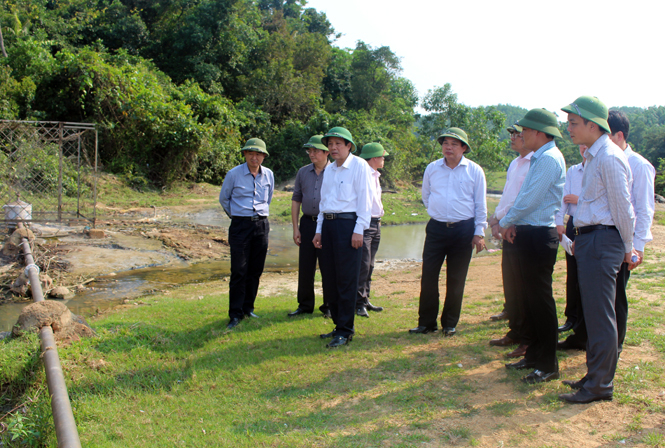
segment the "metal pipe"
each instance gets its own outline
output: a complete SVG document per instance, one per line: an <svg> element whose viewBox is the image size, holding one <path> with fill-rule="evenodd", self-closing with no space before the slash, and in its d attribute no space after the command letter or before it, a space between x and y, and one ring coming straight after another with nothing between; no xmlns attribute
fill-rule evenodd
<svg viewBox="0 0 665 448"><path fill-rule="evenodd" d="M42 354L48 388L51 399L51 406L55 430L59 448L81 448L79 436L70 402L53 332L51 326L44 326L39 331ZM44 301L43 293L39 276L39 267L35 264L27 238L23 238L22 246L26 263L25 271L30 281L34 303ZM18 228L25 228L19 221Z"/></svg>
<svg viewBox="0 0 665 448"><path fill-rule="evenodd" d="M49 393L51 397L51 405L54 424L58 444L58 448L81 448L81 444L72 410L64 377L59 358L52 328L49 326L45 326L40 329L40 336L42 351L42 357L45 370Z"/></svg>

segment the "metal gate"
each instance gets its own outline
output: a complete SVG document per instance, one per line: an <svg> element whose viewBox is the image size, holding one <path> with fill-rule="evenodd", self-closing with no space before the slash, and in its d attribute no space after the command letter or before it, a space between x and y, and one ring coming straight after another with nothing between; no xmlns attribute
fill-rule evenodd
<svg viewBox="0 0 665 448"><path fill-rule="evenodd" d="M2 222L9 225L18 221L41 222L86 221L94 226L96 219L97 181L97 158L98 134L95 125L86 123L0 120L0 204L3 208Z"/></svg>

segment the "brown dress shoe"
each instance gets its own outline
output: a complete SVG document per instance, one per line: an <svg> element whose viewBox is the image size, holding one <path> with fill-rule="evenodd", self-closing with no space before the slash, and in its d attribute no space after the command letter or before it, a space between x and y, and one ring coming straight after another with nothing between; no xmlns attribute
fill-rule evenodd
<svg viewBox="0 0 665 448"><path fill-rule="evenodd" d="M515 340L512 339L506 335L506 336L503 337L498 339L493 339L489 341L489 345L492 346L498 346L502 347L506 346L515 345L519 344L519 342Z"/></svg>
<svg viewBox="0 0 665 448"><path fill-rule="evenodd" d="M490 316L490 320L493 321L499 321L508 319L508 313L505 311L503 311L498 314Z"/></svg>
<svg viewBox="0 0 665 448"><path fill-rule="evenodd" d="M517 348L506 355L507 357L512 358L517 358L524 357L526 354L526 350L527 352L528 345L524 344L520 344Z"/></svg>

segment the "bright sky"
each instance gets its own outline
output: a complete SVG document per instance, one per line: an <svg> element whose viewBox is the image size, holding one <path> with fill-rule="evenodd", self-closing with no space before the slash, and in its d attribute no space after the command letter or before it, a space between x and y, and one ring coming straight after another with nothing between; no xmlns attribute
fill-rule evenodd
<svg viewBox="0 0 665 448"><path fill-rule="evenodd" d="M661 0L559 0L555 2L488 0L405 0L308 0L307 6L325 12L336 32L344 34L335 44L342 48L354 48L360 39L373 47L388 46L402 60L403 76L414 83L421 98L430 89L450 83L460 102L470 106L510 104L528 109L542 107L557 113L563 122L567 118L560 108L582 95L595 95L608 106L648 106L665 105L665 33L663 25L665 2Z"/></svg>

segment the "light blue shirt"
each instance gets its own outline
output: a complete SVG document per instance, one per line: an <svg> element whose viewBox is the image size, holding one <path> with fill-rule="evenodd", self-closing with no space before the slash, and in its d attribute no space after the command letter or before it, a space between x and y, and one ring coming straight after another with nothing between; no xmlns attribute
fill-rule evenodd
<svg viewBox="0 0 665 448"><path fill-rule="evenodd" d="M529 170L515 202L506 215L500 222L501 228L507 228L513 225L525 225L551 227L555 227L555 217L561 206L565 176L565 163L563 155L555 145L554 141L550 141L537 150L532 156Z"/></svg>
<svg viewBox="0 0 665 448"><path fill-rule="evenodd" d="M272 199L274 188L274 176L272 171L266 167L260 166L259 171L256 176L252 175L246 163L245 163L230 170L225 177L219 196L219 201L224 210L229 217L250 217L255 215L264 216L269 216L269 206Z"/></svg>

